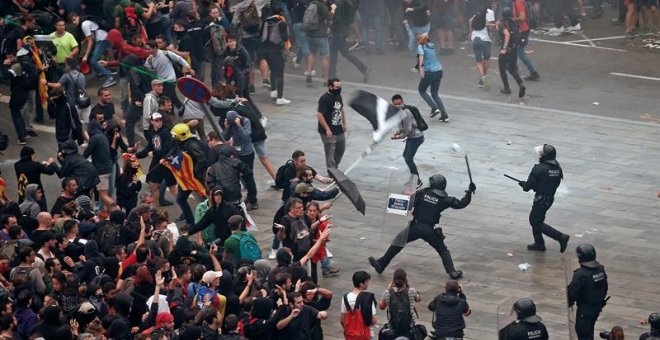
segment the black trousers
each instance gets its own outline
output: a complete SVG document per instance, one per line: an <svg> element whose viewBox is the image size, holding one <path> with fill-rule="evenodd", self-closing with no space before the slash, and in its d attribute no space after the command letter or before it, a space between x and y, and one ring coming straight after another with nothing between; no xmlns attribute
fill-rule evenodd
<svg viewBox="0 0 660 340"><path fill-rule="evenodd" d="M241 178L247 190L247 201L250 203L257 203L257 189L253 174L248 175L242 174ZM255 152L247 155L240 155L239 159L249 167L253 169L254 162L255 158Z"/></svg>
<svg viewBox="0 0 660 340"><path fill-rule="evenodd" d="M402 231L395 237L395 241L406 237L406 244L417 240L421 238L434 248L441 258L445 269L448 274L455 270L451 256L444 242L444 236L441 229L434 229L432 225L420 223L414 220L412 220L407 228ZM391 245L383 256L379 259L377 261L381 268L385 269L391 261L403 248L399 246Z"/></svg>
<svg viewBox="0 0 660 340"><path fill-rule="evenodd" d="M519 87L522 87L523 81L519 74L517 64L517 56L516 49L514 48L509 50L506 54L500 54L499 56L498 63L500 75L503 85L506 90L510 90L508 79L506 72L508 71L516 81Z"/></svg>
<svg viewBox="0 0 660 340"><path fill-rule="evenodd" d="M363 74L367 71L367 66L358 59L352 52L348 50L348 47L346 43L347 35L339 36L331 35L329 38L329 77L333 78L337 76L337 63L338 53L340 53L350 62Z"/></svg>
<svg viewBox="0 0 660 340"><path fill-rule="evenodd" d="M178 112L178 108L179 110L183 105L181 101L179 99L176 92L176 82L171 82L167 81L169 82L164 82L163 87L163 94L170 98L173 106L175 108L175 112Z"/></svg>
<svg viewBox="0 0 660 340"><path fill-rule="evenodd" d="M559 241L564 234L544 223L546 213L550 208L554 201L554 196L548 196L536 195L534 201L529 217L529 221L532 228L534 239L534 243L538 245L545 245L543 235L546 235L554 240Z"/></svg>
<svg viewBox="0 0 660 340"><path fill-rule="evenodd" d="M571 26L575 26L578 22L575 12L574 8L575 2L571 0L552 0L553 6L553 18L554 24L556 28L561 28L563 25L564 13L568 18Z"/></svg>
<svg viewBox="0 0 660 340"><path fill-rule="evenodd" d="M284 71L285 63L283 51L280 47L264 47L263 52L270 69L270 91L277 91L277 98L283 98L284 76Z"/></svg>
<svg viewBox="0 0 660 340"><path fill-rule="evenodd" d="M594 332L595 324L600 313L600 309L586 308L582 308L578 307L576 315L576 321L575 328L578 340L594 340Z"/></svg>

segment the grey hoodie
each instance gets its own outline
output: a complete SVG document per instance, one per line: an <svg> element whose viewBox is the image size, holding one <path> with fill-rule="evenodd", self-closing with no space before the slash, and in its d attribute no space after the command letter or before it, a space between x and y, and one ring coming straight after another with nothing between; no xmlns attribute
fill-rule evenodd
<svg viewBox="0 0 660 340"><path fill-rule="evenodd" d="M233 141L233 145L235 149L241 156L245 156L254 153L251 137L250 136L252 132L250 120L241 116L235 111L228 111L226 116L229 126L225 128L222 132L223 139L227 141L231 139ZM241 119L241 126L237 126L235 122L236 117Z"/></svg>
<svg viewBox="0 0 660 340"><path fill-rule="evenodd" d="M36 194L39 187L37 184L28 184L25 189L25 199L19 206L21 213L30 217L35 218L41 211L39 204L36 201Z"/></svg>

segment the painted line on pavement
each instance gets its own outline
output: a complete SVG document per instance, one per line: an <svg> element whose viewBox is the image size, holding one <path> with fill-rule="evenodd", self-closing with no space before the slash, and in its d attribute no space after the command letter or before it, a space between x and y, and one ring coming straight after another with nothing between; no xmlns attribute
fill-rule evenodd
<svg viewBox="0 0 660 340"><path fill-rule="evenodd" d="M660 81L660 78L646 76L638 75L623 73L611 72L610 75L622 77L625 77L639 79L655 81Z"/></svg>
<svg viewBox="0 0 660 340"><path fill-rule="evenodd" d="M486 107L493 106L538 111L536 112L559 114L572 117L595 119L605 121L630 124L648 127L650 126L657 127L657 124L644 121L638 121L622 118L601 116L593 114L587 113L542 107L536 106L515 104L495 101L491 100L473 98L446 94L442 94L442 98L448 98L454 100L477 104L482 104ZM356 82L342 81L345 84L351 85L357 88L371 88L388 91L395 93L418 94L418 91L410 89ZM306 78L302 75L293 75L287 73L286 76L301 80Z"/></svg>
<svg viewBox="0 0 660 340"><path fill-rule="evenodd" d="M596 47L596 45L592 40L587 37L583 31L580 31L579 33L586 41L592 47Z"/></svg>
<svg viewBox="0 0 660 340"><path fill-rule="evenodd" d="M582 40L575 40L567 41L570 43L578 43L590 41L598 41L611 40L615 40L619 39L628 38L628 36L622 35L620 36L615 36L596 38L591 38L593 39L586 38Z"/></svg>
<svg viewBox="0 0 660 340"><path fill-rule="evenodd" d="M613 48L597 46L584 45L577 43L558 41L549 40L536 38L529 38L530 41L544 42L546 43L562 45L567 46L573 46L587 48L592 48L612 51L623 52L628 52L628 50L622 49Z"/></svg>

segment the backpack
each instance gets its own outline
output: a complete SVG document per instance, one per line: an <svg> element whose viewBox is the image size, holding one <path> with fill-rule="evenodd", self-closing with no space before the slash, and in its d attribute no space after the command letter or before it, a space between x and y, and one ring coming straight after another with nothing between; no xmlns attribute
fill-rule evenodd
<svg viewBox="0 0 660 340"><path fill-rule="evenodd" d="M32 59L26 56L27 57L21 57L20 63L22 70L22 74L17 78L22 88L33 89L36 87L38 76L38 72L32 61Z"/></svg>
<svg viewBox="0 0 660 340"><path fill-rule="evenodd" d="M14 28L14 25L10 24L5 24L4 33L0 38L0 57L3 61L7 53L14 51L16 51L16 41L18 38L18 30Z"/></svg>
<svg viewBox="0 0 660 340"><path fill-rule="evenodd" d="M250 27L259 26L261 23L261 21L257 7L254 0L247 8L241 12L240 17L240 23L244 29Z"/></svg>
<svg viewBox="0 0 660 340"><path fill-rule="evenodd" d="M76 105L77 105L79 109L84 109L90 106L91 104L91 100L84 89L79 86L77 81L73 79L73 78L70 72L69 74L69 78L70 77L73 83L75 99ZM79 74L78 77L80 76Z"/></svg>
<svg viewBox="0 0 660 340"><path fill-rule="evenodd" d="M24 283L29 285L30 281L30 272L34 269L30 267L21 266L17 266L16 268L15 266L14 272L12 276L12 281L24 282Z"/></svg>
<svg viewBox="0 0 660 340"><path fill-rule="evenodd" d="M360 296L359 294L354 307L355 308L351 308L347 298L348 293L344 294L343 301L346 309L346 313L343 326L345 339L348 340L371 340L370 327L365 325L363 317L362 312L358 307L359 305L357 301Z"/></svg>
<svg viewBox="0 0 660 340"><path fill-rule="evenodd" d="M226 49L226 39L225 41L226 32L224 28L219 24L213 23L208 26L210 32L209 33L210 37L209 42L211 46L212 51L215 56L219 56L223 54Z"/></svg>
<svg viewBox="0 0 660 340"><path fill-rule="evenodd" d="M510 34L510 39L509 43L512 48L517 48L518 46L522 46L522 36L520 31L519 26L515 21L511 20L507 20L505 26L508 30Z"/></svg>
<svg viewBox="0 0 660 340"><path fill-rule="evenodd" d="M308 252L312 244L311 239L311 235L309 229L304 220L299 218L291 221L291 228L290 235L295 245L295 252L298 256L302 256Z"/></svg>
<svg viewBox="0 0 660 340"><path fill-rule="evenodd" d="M120 225L112 224L108 224L102 229L100 237L98 241L99 248L100 248L102 253L109 254L114 246L119 244L120 238Z"/></svg>
<svg viewBox="0 0 660 340"><path fill-rule="evenodd" d="M428 124L427 124L417 108L413 106L409 106L405 105L404 108L409 110L413 117L415 121L417 129L421 131L426 131L428 128Z"/></svg>
<svg viewBox="0 0 660 340"><path fill-rule="evenodd" d="M280 28L279 24L282 22L278 19L276 20L268 20L264 22L261 40L263 42L269 42L275 45L279 45L283 42L282 38L280 34Z"/></svg>
<svg viewBox="0 0 660 340"><path fill-rule="evenodd" d="M303 28L307 31L317 31L320 27L319 17L318 2L314 1L309 4L305 10L303 17Z"/></svg>
<svg viewBox="0 0 660 340"><path fill-rule="evenodd" d="M486 26L486 19L487 9L483 9L485 10L479 12L472 18L471 25L471 29L474 31L479 31L483 30Z"/></svg>
<svg viewBox="0 0 660 340"><path fill-rule="evenodd" d="M80 22L81 26L84 21L91 21L97 24L99 27L98 29L108 32L115 27L111 26L113 25L108 24L104 18L96 16L91 15L87 15L85 16L81 16L80 18ZM91 32L94 33L94 31Z"/></svg>
<svg viewBox="0 0 660 340"><path fill-rule="evenodd" d="M284 178L284 174L286 170L287 167L293 167L293 165L292 160L288 160L285 164L279 167L276 173L275 180L275 185L278 189L282 189L286 188L286 186L290 185L290 183L288 179Z"/></svg>
<svg viewBox="0 0 660 340"><path fill-rule="evenodd" d="M2 130L0 128L0 151L3 151L7 149L9 144L9 138L7 134Z"/></svg>
<svg viewBox="0 0 660 340"><path fill-rule="evenodd" d="M249 232L244 231L242 236L237 235L233 234L229 237L239 241L240 255L240 260L245 259L255 261L261 258L261 251L254 239L250 236Z"/></svg>
<svg viewBox="0 0 660 340"><path fill-rule="evenodd" d="M389 290L390 296L388 310L388 317L390 328L394 329L399 334L407 334L412 328L412 323L413 323L408 289L404 289L397 291L391 288Z"/></svg>

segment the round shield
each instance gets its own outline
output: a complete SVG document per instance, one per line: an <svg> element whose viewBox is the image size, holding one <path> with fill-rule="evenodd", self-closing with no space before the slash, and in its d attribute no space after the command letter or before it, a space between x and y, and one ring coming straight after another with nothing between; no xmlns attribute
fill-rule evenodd
<svg viewBox="0 0 660 340"><path fill-rule="evenodd" d="M200 103L204 103L208 101L211 96L211 92L205 84L199 80L192 77L182 77L177 80L177 87L182 94L187 98L193 101Z"/></svg>

